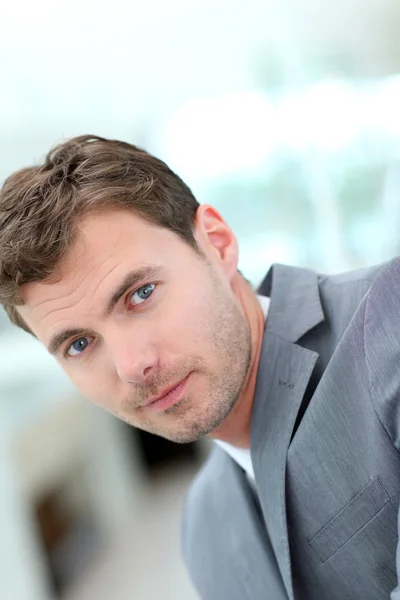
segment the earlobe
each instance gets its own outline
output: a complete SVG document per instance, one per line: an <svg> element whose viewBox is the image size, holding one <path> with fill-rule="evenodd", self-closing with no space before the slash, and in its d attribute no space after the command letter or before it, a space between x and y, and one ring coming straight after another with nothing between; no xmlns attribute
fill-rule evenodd
<svg viewBox="0 0 400 600"><path fill-rule="evenodd" d="M213 257L222 267L229 277L237 272L238 260L238 247L236 238L233 232L218 211L210 205L203 204L199 207L196 214L195 223L195 236L200 246L206 251L207 255Z"/></svg>

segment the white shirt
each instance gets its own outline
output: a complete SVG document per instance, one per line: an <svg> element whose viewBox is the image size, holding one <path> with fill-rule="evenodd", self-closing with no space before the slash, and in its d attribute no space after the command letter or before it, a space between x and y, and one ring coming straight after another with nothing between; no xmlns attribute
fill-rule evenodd
<svg viewBox="0 0 400 600"><path fill-rule="evenodd" d="M253 483L255 479L250 450L248 449L239 448L228 443L219 440L215 440L215 443L224 449L245 471L250 482ZM270 298L258 295L258 299L263 310L265 321L267 317L270 303Z"/></svg>

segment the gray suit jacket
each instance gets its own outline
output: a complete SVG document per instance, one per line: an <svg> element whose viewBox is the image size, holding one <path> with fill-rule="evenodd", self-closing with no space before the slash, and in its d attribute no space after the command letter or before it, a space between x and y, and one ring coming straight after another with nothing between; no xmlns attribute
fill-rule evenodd
<svg viewBox="0 0 400 600"><path fill-rule="evenodd" d="M400 258L385 265L336 276L318 276L312 271L279 265L273 266L260 287L259 293L272 297L263 344L252 417L251 451L259 503L254 495L241 468L221 449L216 447L191 486L184 509L182 534L184 560L202 600L400 600L396 571L397 526L400 486Z"/></svg>

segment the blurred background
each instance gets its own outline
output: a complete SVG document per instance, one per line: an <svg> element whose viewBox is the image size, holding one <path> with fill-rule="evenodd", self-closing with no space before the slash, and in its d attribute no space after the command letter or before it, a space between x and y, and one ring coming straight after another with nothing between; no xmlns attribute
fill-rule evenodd
<svg viewBox="0 0 400 600"><path fill-rule="evenodd" d="M14 170L41 160L51 146L67 137L88 133L121 139L141 145L167 162L189 183L200 202L214 203L237 234L240 247L240 269L256 285L274 261L305 266L329 273L378 263L399 254L400 188L400 3L396 0L181 0L114 1L106 4L87 0L60 2L18 0L1 4L0 19L0 181ZM179 535L180 513L188 485L210 450L208 442L179 447L133 430L88 403L77 394L38 342L11 326L0 311L0 597L5 600L112 600L197 599L180 559Z"/></svg>

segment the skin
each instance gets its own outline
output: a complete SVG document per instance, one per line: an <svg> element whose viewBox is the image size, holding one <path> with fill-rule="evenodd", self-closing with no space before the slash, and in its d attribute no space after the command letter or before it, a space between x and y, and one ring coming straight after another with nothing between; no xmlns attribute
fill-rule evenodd
<svg viewBox="0 0 400 600"><path fill-rule="evenodd" d="M264 327L264 318L255 293L238 271L238 246L234 234L216 210L208 205L201 205L196 214L194 233L201 255L171 231L151 225L132 213L114 209L88 216L80 224L80 236L59 268L56 281L44 281L27 284L20 291L25 304L17 308L21 316L41 342L48 348L52 339L65 329L82 328L83 334L67 339L55 353L55 358L77 388L88 398L131 425L180 443L190 442L205 436L222 440L243 448L249 448L251 412ZM181 400L170 408L154 410L145 404L169 385L178 383L188 375ZM105 314L110 298L129 272L150 265L158 271L149 279L144 279L126 290L109 313Z"/></svg>

